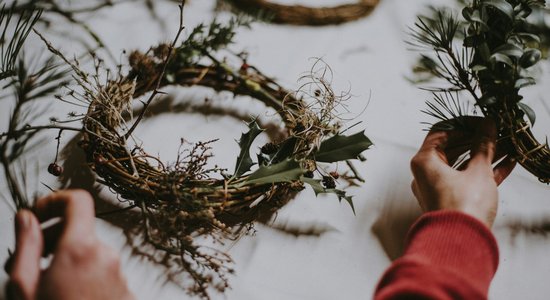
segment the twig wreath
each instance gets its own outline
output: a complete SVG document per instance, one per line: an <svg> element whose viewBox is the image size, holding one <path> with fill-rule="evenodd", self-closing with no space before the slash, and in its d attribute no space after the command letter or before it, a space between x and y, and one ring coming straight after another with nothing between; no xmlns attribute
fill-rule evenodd
<svg viewBox="0 0 550 300"><path fill-rule="evenodd" d="M81 70L77 63L69 61L46 41L50 50L71 65L81 92L73 90L67 95L89 107L83 121L81 148L86 152L87 163L97 175L100 182L141 212L141 231L145 242L161 252L163 264L179 268L173 275L186 271L193 280L189 292L209 299L208 288L213 287L222 292L228 287L227 273L232 273L230 256L214 248L196 243L198 237L208 237L215 243L222 243L225 238L235 239L248 231L254 221L274 213L309 184L316 193L333 193L353 206L352 198L336 186L339 178L353 184L362 180L349 160L362 159L361 153L373 145L363 132L344 136L339 109L345 108L342 103L347 97L334 94L324 76L328 71L325 67L319 77L314 71L301 79L308 80L296 93L289 92L241 58L241 66L234 68L230 63L216 59L214 54L232 42L234 30L241 22L234 20L225 26L215 22L207 26L200 25L193 30L187 40L176 48L176 44L184 27L180 18L180 29L172 44L162 44L144 53L136 51L129 55L130 70L127 75L121 75L120 69L115 79L100 80L101 63L96 61L96 75L91 75ZM184 87L201 86L254 98L275 110L283 121L283 139L262 146L256 160L251 158L251 145L263 130L255 120L248 123L249 131L241 135L239 143L241 149L232 173L228 174L226 169L208 166L212 141L198 142L189 149L180 148L176 162L169 165L146 153L140 145L132 146L128 143L151 103L161 91L160 87L175 85ZM132 125L126 124L124 116L132 111L132 102L147 93L151 94ZM336 172L328 168L344 161L350 170Z"/></svg>
<svg viewBox="0 0 550 300"><path fill-rule="evenodd" d="M434 102L428 102L428 113L440 120L448 120L467 114L466 103L460 101L461 92L467 92L484 115L495 120L499 129L499 142L523 167L536 176L544 183L550 183L550 150L547 144L538 142L531 130L535 120L535 111L521 101L520 89L536 83L529 70L541 60L540 37L531 31L527 18L533 10L544 7L544 0L474 0L462 10L463 21L459 20L451 13L443 10L438 11L435 19L419 18L412 33L416 45L425 50L434 51L429 55L423 55L424 65L429 65L429 73L451 85L443 88L427 88L434 93Z"/></svg>
<svg viewBox="0 0 550 300"><path fill-rule="evenodd" d="M319 26L340 24L360 19L369 15L375 8L378 4L380 0L356 0L356 3L346 4L330 7L311 7L300 5L287 5L279 4L266 0L224 0L238 9L253 14L262 13L271 22L281 24Z"/></svg>

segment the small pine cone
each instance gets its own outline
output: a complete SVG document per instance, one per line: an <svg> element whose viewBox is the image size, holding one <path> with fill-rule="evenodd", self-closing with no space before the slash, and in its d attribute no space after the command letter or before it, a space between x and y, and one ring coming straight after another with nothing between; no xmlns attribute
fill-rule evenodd
<svg viewBox="0 0 550 300"><path fill-rule="evenodd" d="M53 163L48 166L48 172L54 176L58 177L59 176L63 173L63 168L56 163Z"/></svg>
<svg viewBox="0 0 550 300"><path fill-rule="evenodd" d="M336 186L336 184L333 178L329 176L323 176L322 183L325 188L330 189L334 189Z"/></svg>
<svg viewBox="0 0 550 300"><path fill-rule="evenodd" d="M273 143L267 143L261 148L261 152L265 154L273 154L277 152L278 148L278 146Z"/></svg>

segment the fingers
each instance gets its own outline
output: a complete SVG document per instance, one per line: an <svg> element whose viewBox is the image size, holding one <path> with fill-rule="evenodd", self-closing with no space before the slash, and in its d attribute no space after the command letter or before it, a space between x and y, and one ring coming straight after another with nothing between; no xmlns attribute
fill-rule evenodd
<svg viewBox="0 0 550 300"><path fill-rule="evenodd" d="M23 211L18 213L16 217L16 249L14 254L10 272L10 280L7 287L8 295L12 299L23 299L27 300L34 299L40 276L40 261L43 249L43 240L38 221L30 211Z"/></svg>
<svg viewBox="0 0 550 300"><path fill-rule="evenodd" d="M68 239L74 242L81 241L88 238L95 238L95 215L93 199L87 192L79 190L71 190L67 191L61 191L53 193L46 197L38 200L35 208L37 214L41 220L47 220L55 217L59 217L63 218L63 228L61 232L61 239Z"/></svg>
<svg viewBox="0 0 550 300"><path fill-rule="evenodd" d="M491 120L486 118L481 122L477 128L475 136L473 141L471 155L471 160L467 168L474 167L491 167L492 162L495 155L497 131L494 122Z"/></svg>
<svg viewBox="0 0 550 300"><path fill-rule="evenodd" d="M508 156L497 165L493 170L495 182L499 185L510 175L516 165L516 160L511 158Z"/></svg>

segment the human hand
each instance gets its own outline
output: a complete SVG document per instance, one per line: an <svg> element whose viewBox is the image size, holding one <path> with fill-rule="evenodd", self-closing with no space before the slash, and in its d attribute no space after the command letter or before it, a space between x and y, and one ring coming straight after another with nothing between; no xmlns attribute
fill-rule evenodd
<svg viewBox="0 0 550 300"><path fill-rule="evenodd" d="M41 299L54 299L58 300L73 299L84 299L88 300L103 299L115 299L128 300L133 299L121 270L118 254L100 242L96 236L94 225L95 219L93 201L90 195L84 191L59 191L37 201L36 214L43 220L59 217L63 218L63 223L57 228L48 229L50 234L43 235L38 220L32 212L25 210L19 212L16 217L16 249L8 272L11 277L6 290L8 299L28 300ZM40 266L40 261L43 254L47 254L52 248L53 258L49 267L43 271Z"/></svg>
<svg viewBox="0 0 550 300"><path fill-rule="evenodd" d="M475 132L469 133L454 131L430 131L419 151L411 160L411 167L414 177L412 184L412 190L424 212L439 210L456 210L470 215L480 220L490 228L496 216L498 204L498 195L497 188L512 171L515 165L515 161L508 157L503 160L493 169L492 163L503 157L495 154L497 133L493 121L478 117L466 117L462 119L468 127L475 128ZM463 153L470 149L470 159L464 167L455 170L451 167Z"/></svg>

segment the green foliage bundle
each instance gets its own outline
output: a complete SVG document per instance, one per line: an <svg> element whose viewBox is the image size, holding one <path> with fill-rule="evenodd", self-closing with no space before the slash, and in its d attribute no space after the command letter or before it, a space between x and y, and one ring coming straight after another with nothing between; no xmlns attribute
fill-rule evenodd
<svg viewBox="0 0 550 300"><path fill-rule="evenodd" d="M529 72L543 57L540 49L541 40L539 36L530 31L528 17L533 11L542 9L545 1L537 0L474 0L462 10L462 20L458 19L452 12L439 10L433 18L420 18L413 29L412 36L414 40L412 44L427 52L422 59L426 68L432 76L446 82L446 86L439 88L429 88L434 94L434 101L428 103L429 107L428 113L440 120L456 119L467 112L465 108L467 101L461 100L465 92L475 102L475 106L485 115L495 120L499 129L499 144L517 159L519 163L545 183L550 183L550 150L547 144L542 144L537 141L530 129L535 120L535 112L524 103L520 91L524 87L535 84L535 80ZM454 121L449 129L462 126L458 122Z"/></svg>

